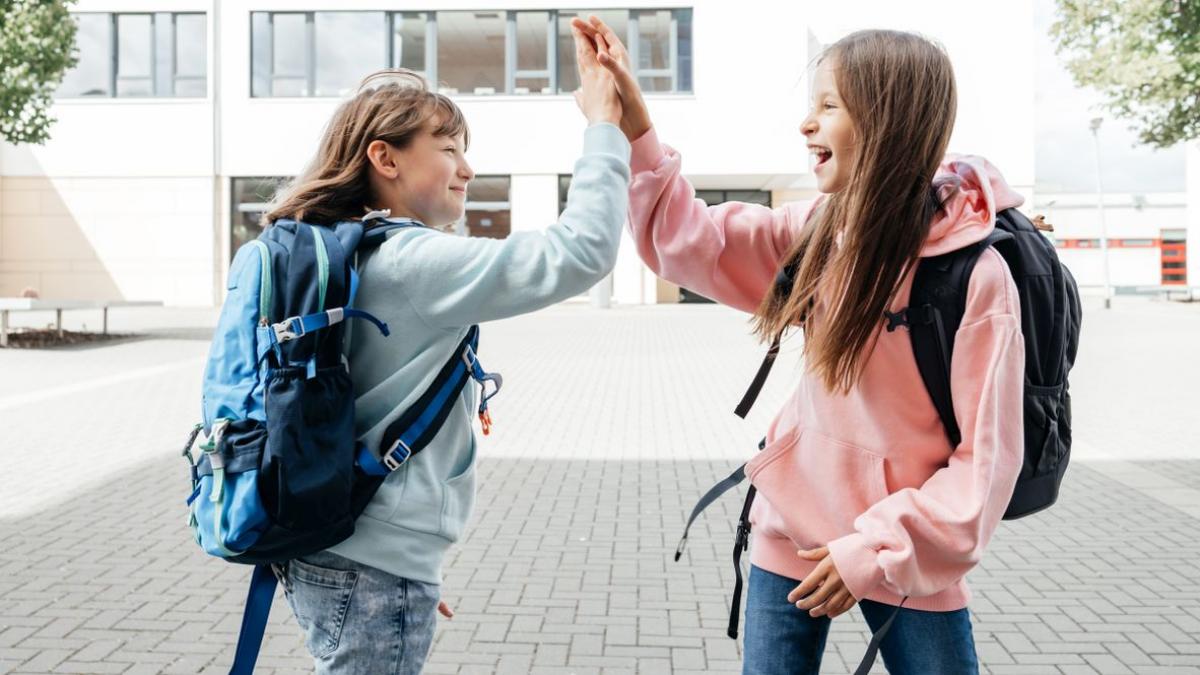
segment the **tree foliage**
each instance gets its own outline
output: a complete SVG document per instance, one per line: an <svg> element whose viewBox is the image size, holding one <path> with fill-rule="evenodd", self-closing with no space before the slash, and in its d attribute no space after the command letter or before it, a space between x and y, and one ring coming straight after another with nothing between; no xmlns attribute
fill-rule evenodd
<svg viewBox="0 0 1200 675"><path fill-rule="evenodd" d="M1200 0L1057 0L1058 19L1051 29L1060 56L1078 84L1095 88L1104 96L1107 109L1116 117L1130 121L1143 142L1160 148L1200 137Z"/></svg>
<svg viewBox="0 0 1200 675"><path fill-rule="evenodd" d="M49 130L54 121L49 114L54 94L65 72L76 64L77 59L74 53L76 23L69 14L68 5L72 0L0 0L0 138L11 143L44 143L49 137Z"/></svg>

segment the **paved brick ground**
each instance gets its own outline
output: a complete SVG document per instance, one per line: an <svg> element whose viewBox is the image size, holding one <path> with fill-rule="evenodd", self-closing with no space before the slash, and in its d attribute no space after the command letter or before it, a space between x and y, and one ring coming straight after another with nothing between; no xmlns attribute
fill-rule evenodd
<svg viewBox="0 0 1200 675"><path fill-rule="evenodd" d="M752 418L744 422L729 413L759 356L739 315L714 307L635 308L598 312L582 306L564 306L485 328L486 363L509 376L494 409L497 431L481 445L479 505L467 539L451 554L444 593L459 615L440 624L428 673L738 672L739 646L723 636L732 571L728 557L738 497L728 497L701 521L680 564L669 560L685 514L700 491L743 459L788 391L789 361L783 361ZM248 571L205 558L190 541L184 523L185 470L176 450L197 412L198 372L211 312L126 313L124 330L156 328L148 339L51 352L0 353L0 673L225 673L238 625ZM1092 310L1074 389L1080 452L1060 504L1038 517L1003 525L984 562L970 577L977 598L972 607L977 645L987 673L1200 673L1200 448L1193 418L1200 396L1178 382L1197 382L1200 307L1124 302L1107 315ZM278 601L260 664L262 673L309 673L310 663L284 601ZM856 612L835 623L824 672L847 672L867 642L863 623Z"/></svg>

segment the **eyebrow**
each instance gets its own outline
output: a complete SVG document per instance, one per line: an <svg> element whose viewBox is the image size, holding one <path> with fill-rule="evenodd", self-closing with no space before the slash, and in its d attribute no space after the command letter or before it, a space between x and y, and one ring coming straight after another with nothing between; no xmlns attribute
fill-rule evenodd
<svg viewBox="0 0 1200 675"><path fill-rule="evenodd" d="M812 95L812 99L815 101L826 97L840 100L840 97L836 91L837 90L815 90Z"/></svg>

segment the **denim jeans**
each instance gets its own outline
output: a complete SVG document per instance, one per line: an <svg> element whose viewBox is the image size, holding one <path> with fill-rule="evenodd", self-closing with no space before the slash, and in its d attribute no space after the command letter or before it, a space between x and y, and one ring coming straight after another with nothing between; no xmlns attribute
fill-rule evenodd
<svg viewBox="0 0 1200 675"><path fill-rule="evenodd" d="M745 614L743 675L814 674L819 672L831 620L827 617L814 618L788 601L786 596L801 582L751 566ZM936 612L902 608L880 646L880 653L890 675L978 675L978 664L968 610ZM872 631L877 631L894 610L893 606L865 600L858 604ZM849 665L852 669L858 667L856 662Z"/></svg>
<svg viewBox="0 0 1200 675"><path fill-rule="evenodd" d="M328 552L321 552L274 567L298 623L304 633L306 647L314 659L316 674L359 673L413 675L420 674L432 642L440 593L440 586L402 578Z"/></svg>

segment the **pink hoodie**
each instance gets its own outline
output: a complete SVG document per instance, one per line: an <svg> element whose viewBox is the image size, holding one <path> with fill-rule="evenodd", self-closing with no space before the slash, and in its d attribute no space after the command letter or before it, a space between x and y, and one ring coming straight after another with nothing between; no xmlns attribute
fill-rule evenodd
<svg viewBox="0 0 1200 675"><path fill-rule="evenodd" d="M753 539L750 561L765 570L802 580L817 564L798 558L797 550L826 546L853 597L896 605L907 595L906 607L935 611L961 610L971 598L964 577L980 559L1008 504L1023 458L1022 405L1024 350L1016 288L1006 265L993 249L982 255L970 279L965 314L956 337L951 373L954 408L963 435L960 446L952 448L918 372L907 330L882 332L858 382L847 395L833 394L807 370L768 430L767 446L747 464L747 474L760 493L751 512ZM775 209L738 202L707 207L681 175L679 153L661 144L653 128L631 145L630 229L641 257L659 276L738 309L752 313L767 292L793 240L812 211L815 202L786 204ZM1022 200L987 161L977 156L948 157L939 172L959 177L962 186L934 225L920 255L933 256L982 240L992 231L996 210L1020 205ZM890 311L907 306L912 273L903 280Z"/></svg>

